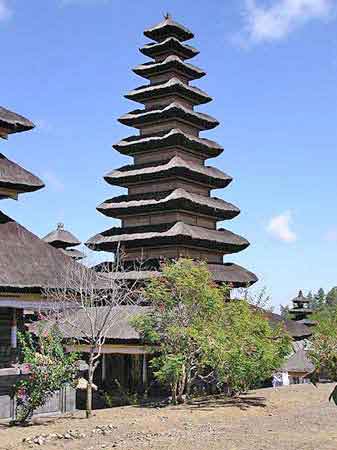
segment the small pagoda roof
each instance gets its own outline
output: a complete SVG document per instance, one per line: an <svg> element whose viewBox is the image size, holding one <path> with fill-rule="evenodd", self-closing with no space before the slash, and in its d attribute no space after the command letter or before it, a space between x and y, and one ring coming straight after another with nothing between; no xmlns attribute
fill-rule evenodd
<svg viewBox="0 0 337 450"><path fill-rule="evenodd" d="M300 290L297 296L293 300L292 298L292 302L296 304L297 303L301 304L304 303L309 303L309 299L305 297L304 296L302 290Z"/></svg>
<svg viewBox="0 0 337 450"><path fill-rule="evenodd" d="M171 15L167 14L163 21L152 27L145 30L144 33L145 36L158 42L162 41L168 37L176 37L180 41L185 41L193 38L194 34L188 29L184 26L180 24L172 19Z"/></svg>
<svg viewBox="0 0 337 450"><path fill-rule="evenodd" d="M238 215L240 211L237 207L219 198L209 197L188 192L180 188L170 192L165 192L151 193L146 195L142 194L136 195L126 195L117 197L107 200L96 208L98 211L108 216L113 217L126 216L131 214L148 213L148 212L177 209L191 211L198 211L204 214L223 220L232 219Z"/></svg>
<svg viewBox="0 0 337 450"><path fill-rule="evenodd" d="M80 260L85 258L86 256L84 253L76 249L70 248L66 249L61 249L62 252L68 256L69 256L75 260Z"/></svg>
<svg viewBox="0 0 337 450"><path fill-rule="evenodd" d="M8 292L40 292L42 288L49 287L55 287L59 276L63 272L66 265L74 263L70 258L57 249L48 244L9 217L0 212L0 290Z"/></svg>
<svg viewBox="0 0 337 450"><path fill-rule="evenodd" d="M125 96L128 99L142 103L146 102L147 100L151 100L172 95L176 95L186 99L195 105L204 104L212 101L212 97L200 89L196 87L188 85L176 77L172 77L170 80L162 82L158 82L148 85L144 85L128 92Z"/></svg>
<svg viewBox="0 0 337 450"><path fill-rule="evenodd" d="M312 332L307 326L301 323L293 321L294 320L284 319L278 314L268 311L264 311L264 314L272 326L276 327L280 326L284 326L285 330L296 340L301 340L310 336L311 336Z"/></svg>
<svg viewBox="0 0 337 450"><path fill-rule="evenodd" d="M233 178L218 169L208 166L204 166L184 159L175 155L172 159L166 162L150 163L138 165L128 165L112 171L107 174L104 178L110 185L127 186L132 183L157 180L168 177L187 178L190 180L201 182L211 187L218 188L229 186Z"/></svg>
<svg viewBox="0 0 337 450"><path fill-rule="evenodd" d="M6 134L10 134L20 132L27 131L32 129L36 126L32 122L24 117L9 110L5 108L0 106L0 128L6 129Z"/></svg>
<svg viewBox="0 0 337 450"><path fill-rule="evenodd" d="M149 57L153 58L157 58L168 53L176 55L183 59L189 59L199 54L199 51L193 47L184 43L183 43L174 37L169 37L158 43L150 43L146 45L139 49L141 53Z"/></svg>
<svg viewBox="0 0 337 450"><path fill-rule="evenodd" d="M250 245L246 239L227 230L223 229L214 230L192 225L186 224L182 222L175 222L166 224L138 226L119 228L121 227L115 227L96 235L87 241L86 245L90 248L96 250L111 250L117 247L118 243L122 243L128 247L142 246L171 245L193 245L201 247L217 249L226 253L235 253L243 250Z"/></svg>
<svg viewBox="0 0 337 450"><path fill-rule="evenodd" d="M136 66L132 71L143 78L151 79L152 77L160 75L168 72L172 74L172 72L177 73L183 75L186 79L190 80L199 79L207 74L201 69L191 64L185 62L179 57L175 55L168 55L163 61L157 62L149 62Z"/></svg>
<svg viewBox="0 0 337 450"><path fill-rule="evenodd" d="M16 191L18 193L34 192L44 187L44 183L37 177L14 162L6 158L4 155L0 153L0 188Z"/></svg>
<svg viewBox="0 0 337 450"><path fill-rule="evenodd" d="M64 224L60 223L57 225L57 229L53 231L46 235L43 239L47 243L59 248L65 248L69 246L70 247L80 245L81 243L73 234L68 231L64 229Z"/></svg>
<svg viewBox="0 0 337 450"><path fill-rule="evenodd" d="M201 138L185 132L179 129L173 129L149 135L136 135L123 139L112 147L123 154L132 155L139 153L168 147L177 146L196 152L201 153L207 158L219 156L223 152L223 148L214 141L205 138Z"/></svg>
<svg viewBox="0 0 337 450"><path fill-rule="evenodd" d="M298 350L291 356L285 362L282 367L283 370L287 370L289 372L295 372L311 374L315 370L315 366L309 358L308 354L306 350L302 348Z"/></svg>
<svg viewBox="0 0 337 450"><path fill-rule="evenodd" d="M156 123L169 120L182 120L196 127L200 130L208 130L214 128L219 125L219 122L214 118L207 114L194 111L184 106L177 102L173 102L168 105L156 105L146 109L137 109L120 117L119 122L123 124L137 128L141 128L147 124Z"/></svg>

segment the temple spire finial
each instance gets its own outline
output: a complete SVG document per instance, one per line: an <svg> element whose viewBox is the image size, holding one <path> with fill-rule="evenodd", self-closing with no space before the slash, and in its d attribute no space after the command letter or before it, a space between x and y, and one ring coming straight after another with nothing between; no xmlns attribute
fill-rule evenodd
<svg viewBox="0 0 337 450"><path fill-rule="evenodd" d="M168 12L167 11L164 15L165 20L167 20L172 19L172 15Z"/></svg>

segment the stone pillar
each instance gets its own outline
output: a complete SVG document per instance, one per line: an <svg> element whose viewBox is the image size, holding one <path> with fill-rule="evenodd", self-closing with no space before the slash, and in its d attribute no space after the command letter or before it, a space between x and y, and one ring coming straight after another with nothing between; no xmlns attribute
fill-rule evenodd
<svg viewBox="0 0 337 450"><path fill-rule="evenodd" d="M143 386L146 387L147 383L147 362L146 355L144 352L143 356L142 367L142 376Z"/></svg>

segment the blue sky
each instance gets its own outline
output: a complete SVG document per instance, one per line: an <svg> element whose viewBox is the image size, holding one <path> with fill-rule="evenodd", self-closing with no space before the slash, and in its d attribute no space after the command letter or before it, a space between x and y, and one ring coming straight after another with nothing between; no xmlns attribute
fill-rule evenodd
<svg viewBox="0 0 337 450"><path fill-rule="evenodd" d="M115 120L122 114L135 108L136 104L123 98L125 92L143 83L130 69L145 60L138 50L147 40L142 34L144 29L160 21L166 10L197 35L191 43L201 51L192 62L206 70L209 75L195 84L214 97L214 102L199 108L220 120L221 126L206 135L221 143L225 150L219 158L207 161L234 176L234 182L225 190L213 193L241 207L241 215L224 226L250 239L251 245L245 252L227 258L256 272L261 280L258 287L267 286L275 305L285 304L301 289L329 288L337 284L336 256L337 248L336 168L337 164L337 41L336 0L227 0L191 1L131 0L0 0L1 84L1 104L32 119L38 126L33 132L15 136L1 143L1 152L41 177L46 182L46 188L37 193L21 196L19 202L2 201L2 210L42 237L61 221L83 241L94 234L119 223L100 214L95 209L100 202L121 192L105 183L102 177L107 171L127 163L128 159L113 151L110 145L133 133Z"/></svg>

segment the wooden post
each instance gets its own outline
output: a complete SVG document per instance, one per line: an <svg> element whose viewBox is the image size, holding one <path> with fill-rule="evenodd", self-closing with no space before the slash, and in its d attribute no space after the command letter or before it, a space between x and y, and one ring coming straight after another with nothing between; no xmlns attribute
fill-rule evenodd
<svg viewBox="0 0 337 450"><path fill-rule="evenodd" d="M11 330L11 348L16 349L17 347L17 315L16 310L14 307L12 311Z"/></svg>
<svg viewBox="0 0 337 450"><path fill-rule="evenodd" d="M106 378L106 354L104 353L102 353L102 382L105 382Z"/></svg>
<svg viewBox="0 0 337 450"><path fill-rule="evenodd" d="M146 387L147 383L147 362L146 355L144 352L143 356L142 367L142 376L143 386Z"/></svg>

